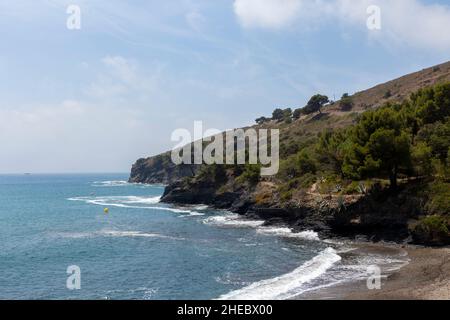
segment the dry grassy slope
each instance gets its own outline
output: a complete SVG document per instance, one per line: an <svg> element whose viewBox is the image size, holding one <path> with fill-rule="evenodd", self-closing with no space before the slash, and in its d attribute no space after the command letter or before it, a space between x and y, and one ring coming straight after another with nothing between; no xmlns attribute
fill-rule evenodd
<svg viewBox="0 0 450 320"><path fill-rule="evenodd" d="M281 130L280 139L282 144L294 144L293 140L298 140L299 145L306 138L314 136L326 128L340 128L345 127L354 123L357 115L370 109L376 108L388 102L401 102L408 98L411 94L421 88L432 86L436 84L450 81L450 61L442 64L419 71L354 94L352 98L354 105L352 110L345 112L341 111L339 105L339 101L324 108L321 114L316 114L304 116L290 124L279 123L272 121L263 125L263 127L272 128L278 128ZM387 91L391 93L390 97L386 96Z"/></svg>
<svg viewBox="0 0 450 320"><path fill-rule="evenodd" d="M450 81L450 61L445 63L416 72L382 84L378 85L374 87L357 93L352 96L354 103L354 111L363 111L368 109L377 107L389 101L401 101L407 98L414 92L421 88L432 86L439 83ZM329 111L339 111L339 103L338 102L328 107ZM387 92L391 93L391 97L386 97Z"/></svg>

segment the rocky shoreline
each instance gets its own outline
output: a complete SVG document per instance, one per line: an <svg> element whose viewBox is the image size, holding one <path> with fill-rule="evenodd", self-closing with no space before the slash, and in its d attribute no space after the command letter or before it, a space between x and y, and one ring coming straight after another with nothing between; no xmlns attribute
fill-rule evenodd
<svg viewBox="0 0 450 320"><path fill-rule="evenodd" d="M393 272L384 273L381 290L368 290L366 281L358 280L345 282L321 289L311 291L294 298L296 300L326 299L331 300L419 300L450 299L450 248L441 246L447 245L444 239L441 244L411 232L410 223L421 214L421 199L411 195L410 187L404 187L394 194L388 191L357 197L349 197L342 203L332 198L317 195L297 206L288 207L266 206L256 205L248 192L244 191L217 195L213 186L200 189L192 188L186 189L181 181L167 186L162 198L163 202L181 205L202 203L218 209L225 209L241 215L247 219L264 220L266 226L288 226L295 232L310 230L318 233L321 239L358 240L353 243L361 253L374 251L392 253L392 250L405 251L409 261L407 265ZM412 245L414 242L440 248L427 247Z"/></svg>
<svg viewBox="0 0 450 320"><path fill-rule="evenodd" d="M258 204L254 201L252 193L244 189L231 192L217 193L217 187L213 185L200 185L187 187L181 180L167 186L161 200L162 202L180 205L192 205L205 204L217 209L224 209L242 215L249 219L264 220L267 226L281 225L290 227L294 232L311 231L317 232L323 238L345 237L351 239L365 239L372 242L387 241L404 244L409 243L437 246L446 245L447 239L431 239L412 231L411 225L422 215L423 199L414 196L411 192L414 184L403 187L393 194L390 190L381 190L366 195L354 196L339 198L317 194L310 194L305 196L302 202L282 205L278 203Z"/></svg>

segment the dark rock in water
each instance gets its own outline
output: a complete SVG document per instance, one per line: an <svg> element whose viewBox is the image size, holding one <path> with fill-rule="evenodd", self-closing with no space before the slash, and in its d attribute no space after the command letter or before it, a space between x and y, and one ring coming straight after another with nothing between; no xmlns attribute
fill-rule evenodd
<svg viewBox="0 0 450 320"><path fill-rule="evenodd" d="M276 218L270 218L265 220L264 226L282 226L286 224L286 221L282 218L278 218L274 217Z"/></svg>
<svg viewBox="0 0 450 320"><path fill-rule="evenodd" d="M239 212L239 205L234 203L240 198L241 193L231 192L217 193L217 187L213 184L187 184L187 182L180 180L166 187L165 191L161 199L161 202L179 204L203 204L210 205L218 209L229 209L235 206ZM246 209L241 209L242 214L246 212ZM245 207L245 203L241 205Z"/></svg>
<svg viewBox="0 0 450 320"><path fill-rule="evenodd" d="M247 213L251 207L254 203L251 199L243 197L242 197L238 194L235 195L235 200L231 206L230 209L231 211L242 215Z"/></svg>
<svg viewBox="0 0 450 320"><path fill-rule="evenodd" d="M233 192L227 192L219 194L213 196L214 207L215 207L219 209L228 209L233 208L234 205L237 199L239 199L240 195L239 193ZM237 209L235 211L245 212L245 210L241 209L238 205L234 207Z"/></svg>
<svg viewBox="0 0 450 320"><path fill-rule="evenodd" d="M258 208L253 208L255 214L260 218L266 220L274 218L279 218L284 220L285 221L291 221L295 218L292 214L292 213L287 210L280 208L266 208L256 207Z"/></svg>
<svg viewBox="0 0 450 320"><path fill-rule="evenodd" d="M200 188L191 187L193 188L187 188L184 181L178 181L167 186L161 199L161 201L166 203L181 204L205 204L210 205L214 203L214 197L210 196L216 192L213 186L203 186Z"/></svg>

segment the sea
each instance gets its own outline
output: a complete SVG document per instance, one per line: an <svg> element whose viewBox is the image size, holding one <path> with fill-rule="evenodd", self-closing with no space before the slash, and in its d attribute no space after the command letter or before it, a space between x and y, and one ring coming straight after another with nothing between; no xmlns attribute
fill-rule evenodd
<svg viewBox="0 0 450 320"><path fill-rule="evenodd" d="M128 174L22 174L18 175L0 175L0 299L16 299L137 300L196 300L203 299L244 300L248 299L267 300L299 299L308 292L347 281L362 280L369 276L370 266L379 265L387 272L398 269L408 261L402 252L387 255L379 252L356 253L359 245L349 242L321 238L313 231L296 233L284 226L272 227L264 226L264 221L249 220L230 212L212 209L205 205L191 206L177 206L160 203L160 198L164 191L164 185L148 185L127 183Z"/></svg>

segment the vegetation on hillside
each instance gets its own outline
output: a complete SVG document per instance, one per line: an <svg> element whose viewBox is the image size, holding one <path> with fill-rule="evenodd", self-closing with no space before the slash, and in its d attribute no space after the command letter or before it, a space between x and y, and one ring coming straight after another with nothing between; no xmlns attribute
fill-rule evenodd
<svg viewBox="0 0 450 320"><path fill-rule="evenodd" d="M319 94L315 94L308 102L307 105L302 108L295 109L293 112L291 108L282 109L280 108L275 109L272 114L272 118L260 117L255 120L257 124L263 124L267 122L272 121L290 123L294 120L298 120L301 116L306 115L317 113L322 114L322 108L329 104L331 102L327 96ZM352 106L351 98L347 94L347 98L342 101L344 110L347 111L351 110Z"/></svg>
<svg viewBox="0 0 450 320"><path fill-rule="evenodd" d="M411 217L410 234L421 243L450 243L450 121L450 82L442 83L413 92L412 87L421 87L412 80L421 78L420 73L406 77L408 88L398 87L403 78L352 96L344 94L338 102L330 102L328 97L319 94L312 97L304 108L278 108L273 111L271 118L259 117L255 128L280 129L280 169L277 175L272 177L260 177L260 165L199 165L194 170L180 166L172 168L173 172L179 167L183 170L178 173L185 177L182 185L177 185L178 190L193 190L192 194L202 193L213 196L218 195L224 208L229 208L225 203L237 195L242 195L238 204L246 208L246 200L258 205L286 208L296 208L306 205L317 206L338 204L339 208L372 200L385 208L378 213L390 213L389 205L395 203L397 209L405 208L403 214L408 222ZM135 167L137 178L159 174L159 163L170 156L165 153L161 160L157 157L136 162ZM150 166L153 171L149 173L145 170ZM368 207L368 216L373 208ZM365 96L374 98L366 101ZM410 96L405 99L406 92Z"/></svg>
<svg viewBox="0 0 450 320"><path fill-rule="evenodd" d="M347 195L363 195L387 188L391 188L391 194L395 195L400 183L407 185L412 181L418 189L408 191L409 197L420 197L422 205L420 211L427 215L418 221L410 230L414 239L420 243L441 245L450 242L450 82L416 91L408 100L401 103L387 103L377 109L371 110L357 116L356 124L342 128L326 129L310 139L304 139L297 151L282 158L280 172L276 178L281 202L289 203L296 197L302 198L308 191L331 196L334 195L339 199ZM286 150L293 150L284 144L282 148L282 155L286 155ZM345 95L340 101L351 100Z"/></svg>
<svg viewBox="0 0 450 320"><path fill-rule="evenodd" d="M377 109L354 115L349 113L348 117L356 117L354 125L334 128L326 123L326 118L317 120L319 130L314 134L314 121L308 124L301 122L291 124L285 120L294 116L291 109L276 109L273 113L273 119L281 120L282 132L280 144L280 154L281 160L279 173L273 180L281 188L282 198L288 201L294 190L309 187L317 181L321 192L347 194L361 191L373 185L388 186L393 190L397 189L399 182L414 179L441 181L442 190L449 186L450 124L450 82L417 91L407 100L401 103L387 103ZM251 186L257 184L260 179L257 166L223 166L230 177L235 177L238 184L247 183ZM329 101L326 96L317 95L312 98L303 112L320 112L320 108ZM199 178L208 178L217 176L205 167ZM448 212L448 205L441 204L439 212ZM342 100L351 99L348 95L343 95ZM221 182L226 183L228 179L222 178ZM308 127L302 131L301 125ZM223 178L227 173L221 172ZM441 190L435 190L439 195Z"/></svg>

